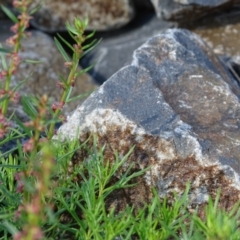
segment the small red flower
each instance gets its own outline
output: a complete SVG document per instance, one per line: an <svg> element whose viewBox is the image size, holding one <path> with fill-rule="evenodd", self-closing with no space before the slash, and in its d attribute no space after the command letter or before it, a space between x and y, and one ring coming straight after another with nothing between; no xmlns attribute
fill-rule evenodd
<svg viewBox="0 0 240 240"><path fill-rule="evenodd" d="M23 145L23 151L24 153L31 152L33 150L34 146L34 140L35 139L31 138Z"/></svg>
<svg viewBox="0 0 240 240"><path fill-rule="evenodd" d="M8 72L6 71L0 71L0 80L4 78L4 77L8 75Z"/></svg>
<svg viewBox="0 0 240 240"><path fill-rule="evenodd" d="M56 86L60 88L61 89L65 90L66 88L65 84L64 83L59 81L60 82L57 82Z"/></svg>
<svg viewBox="0 0 240 240"><path fill-rule="evenodd" d="M69 67L73 66L73 62L65 62L64 65L65 67Z"/></svg>
<svg viewBox="0 0 240 240"><path fill-rule="evenodd" d="M19 37L18 34L15 35L7 39L6 42L8 45L12 46L16 45L18 37Z"/></svg>
<svg viewBox="0 0 240 240"><path fill-rule="evenodd" d="M19 23L17 23L10 28L10 29L12 32L17 33L20 26Z"/></svg>
<svg viewBox="0 0 240 240"><path fill-rule="evenodd" d="M56 110L62 110L65 104L64 102L56 102L52 104L52 109L55 113Z"/></svg>

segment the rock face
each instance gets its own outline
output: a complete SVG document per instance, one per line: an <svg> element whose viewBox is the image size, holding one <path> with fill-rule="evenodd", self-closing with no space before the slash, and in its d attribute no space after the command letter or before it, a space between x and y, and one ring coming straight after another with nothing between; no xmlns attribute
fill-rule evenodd
<svg viewBox="0 0 240 240"><path fill-rule="evenodd" d="M240 107L239 102L240 92L237 83L231 77L218 59L199 37L186 30L170 29L152 38L134 52L132 63L121 69L109 79L78 108L63 126L59 129L58 134L61 138L78 138L83 142L92 134L97 134L99 146L105 145L104 155L106 159L114 161L115 150L119 153L120 157L125 155L131 147L135 146L133 153L131 154L125 167L134 162L134 170L151 166L150 170L140 179L137 179L138 185L127 193L128 199L127 204L138 206L152 198L151 191L152 185L156 188L160 197L168 196L170 200L175 190L179 195L183 194L187 181L191 184L189 195L190 202L189 209L193 208L197 205L202 208L210 196L214 198L218 188L221 188L220 206L226 209L231 208L240 198ZM115 200L118 206L123 206L126 201L123 193ZM75 165L82 160L82 153L78 151L72 161Z"/></svg>
<svg viewBox="0 0 240 240"><path fill-rule="evenodd" d="M45 34L37 31L32 31L32 37L23 40L22 44L24 51L20 52L20 58L23 60L27 60L42 61L38 64L27 63L25 62L21 63L17 72L12 79L12 87L17 85L21 80L28 79L24 87L19 90L20 95L28 94L36 96L41 96L46 93L50 98L50 102L59 101L60 97L61 91L56 85L59 80L59 73L66 78L69 70L64 67L64 60L51 38ZM76 81L76 85L73 90L73 95L76 95L90 93L98 86L88 74L82 74ZM2 21L3 24L0 27L0 43L4 44L7 47L4 43L7 38L12 35L9 30L12 23L8 21ZM12 108L18 112L16 112L19 118L23 120L26 116L19 105L17 105ZM68 108L63 110L67 114L74 110L79 102L70 102ZM0 70L1 68L1 61L0 63Z"/></svg>
<svg viewBox="0 0 240 240"><path fill-rule="evenodd" d="M240 6L216 15L205 17L200 20L196 22L189 22L181 25L181 27L189 29L199 35L210 47L216 54L229 56L240 55L240 47L239 43L240 33Z"/></svg>
<svg viewBox="0 0 240 240"><path fill-rule="evenodd" d="M109 36L104 37L100 44L83 59L81 63L82 66L86 67L94 64L93 69L89 72L95 80L101 83L105 82L105 81L126 64L126 62L130 62L132 57L133 51L143 44L148 39L152 36L155 35L161 31L174 26L173 22L160 21L155 17L148 13L146 13L141 15L142 18L138 20L137 24L141 26L128 32L123 33L117 37L112 34Z"/></svg>
<svg viewBox="0 0 240 240"><path fill-rule="evenodd" d="M179 21L187 21L194 20L198 18L206 15L210 15L216 11L225 10L232 7L235 3L239 3L240 1L238 0L210 0L212 1L206 0L151 0L156 12L158 17L161 17L165 19Z"/></svg>
<svg viewBox="0 0 240 240"><path fill-rule="evenodd" d="M106 30L118 28L126 24L133 18L134 14L134 9L132 6L131 0L113 0L115 1L107 0L67 0L46 0L41 9L36 13L35 18L31 23L36 27L41 30L49 32L53 32L57 31L66 30L65 25L66 21L73 23L75 17L80 17L82 20L88 17L89 21L88 30ZM33 0L33 6L41 3L41 0Z"/></svg>

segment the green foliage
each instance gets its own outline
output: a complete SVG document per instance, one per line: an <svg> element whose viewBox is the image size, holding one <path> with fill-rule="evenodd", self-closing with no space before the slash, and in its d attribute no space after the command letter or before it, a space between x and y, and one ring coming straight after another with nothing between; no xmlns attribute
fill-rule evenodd
<svg viewBox="0 0 240 240"><path fill-rule="evenodd" d="M223 210L219 210L218 205L219 200L220 196L220 190L214 202L210 197L208 205L205 208L206 217L204 221L197 216L197 212L192 216L191 229L186 235L186 229L184 230L183 239L194 239L199 240L203 239L226 240L224 239L235 240L240 239L239 221L240 217L240 211L239 204L236 204L228 214Z"/></svg>
<svg viewBox="0 0 240 240"><path fill-rule="evenodd" d="M213 203L211 198L205 209L205 219L198 218L197 211L191 215L187 210L188 200L188 193L192 183L187 184L185 192L182 196L175 195L171 203L166 199L160 199L156 189L153 189L153 197L149 203L143 203L143 208L137 209L133 206L127 206L123 211L119 212L113 207L107 206L107 200L119 190L136 186L136 179L144 174L148 169L136 171L131 163L118 180L114 178L120 171L123 165L125 170L127 160L133 149L125 156L121 158L116 153L115 161L111 162L104 158L104 148L98 149L96 139L92 146L87 142L80 144L78 140L61 142L52 139L56 122L60 121L59 117L62 109L65 104L81 97L77 96L71 97L72 89L78 76L90 70L92 66L78 71L78 65L80 59L100 42L95 40L83 46L85 40L93 37L94 31L87 36L83 35L89 21L76 18L73 24L67 23L66 26L69 34L75 42L73 46L59 35L54 40L56 45L66 62L64 66L69 67L69 74L67 78L59 75L60 82L58 83L62 91L59 98L59 102L55 103L50 111L47 104L48 96L35 97L31 96L23 96L20 103L31 121L25 124L16 118L13 112L9 119L15 119L19 128L11 127L6 116L8 104L12 98L28 79L21 80L14 89L10 89L10 82L19 64L18 52L21 48L21 41L24 36L31 15L39 9L40 5L33 9L29 8L30 0L23 0L14 2L18 7L18 12L28 18L18 18L9 10L1 5L2 10L17 24L13 26L17 34L8 41L13 45L13 50L4 49L0 44L0 57L2 68L0 72L0 78L5 78L0 88L5 90L5 95L0 98L0 147L11 141L17 141L17 146L8 151L0 153L0 240L13 239L23 240L42 239L65 239L102 240L139 239L143 240L174 239L195 240L207 239L211 240L240 239L239 220L240 214L239 203L228 213L218 208L219 194ZM80 151L87 152L85 158L79 158L77 164L72 165L73 154ZM71 58L64 49L64 44L73 51ZM23 144L19 141L27 137L29 138ZM26 60L36 65L39 61ZM47 137L46 139L40 136L44 133ZM50 113L51 119L45 118Z"/></svg>

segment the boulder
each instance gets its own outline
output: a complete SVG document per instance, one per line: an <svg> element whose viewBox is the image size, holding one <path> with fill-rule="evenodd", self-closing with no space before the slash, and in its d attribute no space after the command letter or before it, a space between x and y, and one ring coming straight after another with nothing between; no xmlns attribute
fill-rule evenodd
<svg viewBox="0 0 240 240"><path fill-rule="evenodd" d="M205 0L151 0L153 5L154 5L155 11L158 17L163 18L169 20L179 21L184 22L182 21L188 22L196 19L206 15L210 15L218 11L229 9L235 4L240 2L239 0L211 0L213 1Z"/></svg>
<svg viewBox="0 0 240 240"><path fill-rule="evenodd" d="M239 43L240 33L240 7L235 7L230 10L215 15L202 18L195 22L191 22L180 24L181 28L187 28L200 36L211 48L216 54L221 55L225 55L229 57L240 54L240 47Z"/></svg>
<svg viewBox="0 0 240 240"><path fill-rule="evenodd" d="M41 30L48 32L54 32L63 30L67 30L65 26L66 21L72 23L76 17L84 19L88 16L89 21L88 30L104 30L115 29L123 26L130 22L134 15L134 9L131 0L113 0L115 1L107 0L73 0L69 1L63 0L48 0L44 2L42 8L35 14L35 18L31 22L35 27ZM40 0L33 0L33 7L43 2Z"/></svg>
<svg viewBox="0 0 240 240"><path fill-rule="evenodd" d="M105 146L104 155L107 160L114 161L116 151L120 158L126 154L132 146L136 146L126 163L119 172L119 178L129 165L133 164L132 172L150 166L149 170L140 178L136 178L137 186L120 194L116 194L114 201L116 205L123 208L125 204L138 206L152 199L151 188L155 186L160 197L168 197L170 202L175 191L181 197L188 181L190 182L189 201L189 209L193 210L198 205L200 215L209 197L216 198L217 190L221 187L221 193L219 205L228 210L240 199L240 107L239 103L240 91L238 85L222 65L220 61L198 36L186 30L176 29L169 29L151 38L134 52L132 62L118 71L109 79L80 106L75 111L60 128L56 137L62 140L78 138L81 142L96 134L98 140L98 147ZM83 152L77 151L71 163L76 167L82 160Z"/></svg>
<svg viewBox="0 0 240 240"><path fill-rule="evenodd" d="M69 69L63 66L65 61L55 45L54 40L47 35L38 31L32 31L32 36L29 38L23 39L22 43L23 49L20 53L20 57L23 61L28 59L36 61L42 61L41 63L35 64L25 62L21 63L18 70L12 80L12 87L16 86L21 80L27 79L27 81L23 87L19 91L20 95L30 94L36 96L42 96L43 94L47 94L51 103L59 100L61 91L56 85L59 80L59 74L65 77L68 75ZM72 92L73 96L81 94L91 93L97 86L93 79L87 74L83 74L76 79L76 84ZM5 40L13 34L9 30L12 23L10 22L1 20L0 27L0 43L9 48L9 46L5 45ZM16 109L17 116L23 120L27 117L23 112L21 106L17 104L12 106L11 111ZM70 102L68 108L64 108L64 113L68 114L76 108L79 102ZM0 70L1 68L1 61L0 63Z"/></svg>
<svg viewBox="0 0 240 240"><path fill-rule="evenodd" d="M116 72L123 67L126 63L131 61L133 51L143 44L148 39L152 36L157 34L161 31L174 26L174 23L158 19L153 13L145 12L141 12L141 14L133 21L129 27L119 33L113 34L104 35L99 46L85 56L81 62L81 65L84 67L94 64L94 66L89 73L93 76L94 79L100 83L104 82Z"/></svg>

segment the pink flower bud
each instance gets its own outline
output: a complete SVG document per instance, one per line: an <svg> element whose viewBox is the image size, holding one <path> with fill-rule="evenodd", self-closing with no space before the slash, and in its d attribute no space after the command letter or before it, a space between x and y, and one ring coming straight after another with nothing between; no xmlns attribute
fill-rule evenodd
<svg viewBox="0 0 240 240"><path fill-rule="evenodd" d="M73 62L65 62L64 65L65 67L69 67L73 66Z"/></svg>

